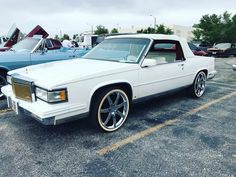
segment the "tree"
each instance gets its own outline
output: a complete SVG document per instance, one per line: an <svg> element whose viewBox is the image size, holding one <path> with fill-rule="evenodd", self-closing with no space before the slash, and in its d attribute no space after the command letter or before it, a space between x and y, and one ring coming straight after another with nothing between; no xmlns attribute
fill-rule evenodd
<svg viewBox="0 0 236 177"><path fill-rule="evenodd" d="M194 36L193 40L196 41L201 41L202 39L202 30L198 28L197 28L192 31L192 32Z"/></svg>
<svg viewBox="0 0 236 177"><path fill-rule="evenodd" d="M70 38L68 34L64 34L61 40L62 40L62 41L66 39L66 40L70 40Z"/></svg>
<svg viewBox="0 0 236 177"><path fill-rule="evenodd" d="M73 40L75 40L78 36L78 34L74 34L73 36Z"/></svg>
<svg viewBox="0 0 236 177"><path fill-rule="evenodd" d="M165 34L170 34L168 35L174 34L174 31L172 29L168 28L166 28L166 30Z"/></svg>
<svg viewBox="0 0 236 177"><path fill-rule="evenodd" d="M119 32L117 28L113 28L111 31L111 33L119 33Z"/></svg>
<svg viewBox="0 0 236 177"><path fill-rule="evenodd" d="M166 27L162 24L158 26L158 24L156 28L156 33L159 34L173 34L174 33L170 28Z"/></svg>
<svg viewBox="0 0 236 177"><path fill-rule="evenodd" d="M137 33L152 34L173 34L173 31L169 28L165 26L162 24L161 25L157 25L156 28L153 28L149 27L146 29L142 29L137 31Z"/></svg>
<svg viewBox="0 0 236 177"><path fill-rule="evenodd" d="M199 38L204 41L208 42L211 44L223 42L236 42L236 15L232 16L231 14L226 11L221 15L214 14L210 15L209 14L205 15L201 18L199 23L194 25L195 29L196 28L193 32L194 36L195 39L199 39Z"/></svg>
<svg viewBox="0 0 236 177"><path fill-rule="evenodd" d="M109 33L108 29L101 25L98 25L96 30L95 30L94 34L100 35L104 34L102 35L107 34Z"/></svg>
<svg viewBox="0 0 236 177"><path fill-rule="evenodd" d="M154 28L149 27L146 29L142 29L137 31L137 33L151 34L155 34L156 32Z"/></svg>
<svg viewBox="0 0 236 177"><path fill-rule="evenodd" d="M59 40L60 40L59 36L57 35L55 35L54 39Z"/></svg>

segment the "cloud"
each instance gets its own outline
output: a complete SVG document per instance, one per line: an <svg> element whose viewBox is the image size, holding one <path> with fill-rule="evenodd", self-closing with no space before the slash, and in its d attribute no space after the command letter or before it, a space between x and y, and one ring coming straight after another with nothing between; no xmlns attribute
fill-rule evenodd
<svg viewBox="0 0 236 177"><path fill-rule="evenodd" d="M146 0L142 1L134 0L118 0L114 1L108 0L50 0L51 1L43 0L38 1L26 0L21 1L13 0L8 0L1 4L1 8L0 15L5 19L1 21L0 34L6 34L10 26L15 23L26 33L32 29L35 25L39 24L45 28L53 36L60 31L71 34L82 32L86 30L90 30L91 26L90 25L96 26L97 25L102 24L110 28L119 26L125 28L129 28L132 26L148 26L153 23L153 18L149 16L151 14L157 17L157 23L175 24L191 26L199 21L199 20L203 14L222 13L226 10L230 12L235 12L236 1L230 0L225 0L222 4L222 0L210 0L206 1L204 0L192 1L184 0L180 1L166 0Z"/></svg>

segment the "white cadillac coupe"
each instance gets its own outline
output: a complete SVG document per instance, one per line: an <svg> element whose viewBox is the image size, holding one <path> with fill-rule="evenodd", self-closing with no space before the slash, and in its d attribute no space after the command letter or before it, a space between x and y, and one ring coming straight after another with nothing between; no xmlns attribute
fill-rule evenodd
<svg viewBox="0 0 236 177"><path fill-rule="evenodd" d="M128 35L109 37L82 58L38 65L23 68L8 72L8 85L1 89L7 98L8 104L17 114L30 115L44 124L49 125L54 125L77 118L81 118L88 117L95 126L100 129L109 132L119 129L124 123L128 115L131 103L145 98L181 88L188 87L193 96L198 98L202 96L206 88L206 80L215 77L215 58L194 56L187 43L186 40L173 35Z"/></svg>

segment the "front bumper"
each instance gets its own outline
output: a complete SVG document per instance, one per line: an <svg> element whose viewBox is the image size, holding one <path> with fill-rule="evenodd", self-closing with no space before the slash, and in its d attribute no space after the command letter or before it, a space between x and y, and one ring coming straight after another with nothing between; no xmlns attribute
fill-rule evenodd
<svg viewBox="0 0 236 177"><path fill-rule="evenodd" d="M212 51L211 49L209 52L208 50L208 55L211 56L217 57L218 56L223 56L224 55L224 51L218 50L214 50Z"/></svg>
<svg viewBox="0 0 236 177"><path fill-rule="evenodd" d="M25 101L15 98L14 94L13 94L11 85L7 85L7 86L2 87L2 93L7 97L8 107L11 107L16 113L17 114L29 116L35 119L45 125L54 125L63 123L77 119L83 118L88 116L88 113L86 105L82 105L72 104L68 102L64 103L54 104L50 104L40 100L38 100L35 102L29 102Z"/></svg>
<svg viewBox="0 0 236 177"><path fill-rule="evenodd" d="M19 106L18 109L18 113L16 114L20 114L22 116L28 116L32 118L33 118L39 122L44 125L56 125L56 121L55 116L53 117L41 118L29 111ZM9 101L9 98L8 99Z"/></svg>

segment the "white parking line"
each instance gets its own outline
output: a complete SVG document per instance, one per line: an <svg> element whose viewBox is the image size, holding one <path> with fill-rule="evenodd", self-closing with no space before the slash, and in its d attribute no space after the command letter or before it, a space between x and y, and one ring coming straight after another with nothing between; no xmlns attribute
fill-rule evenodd
<svg viewBox="0 0 236 177"><path fill-rule="evenodd" d="M220 85L234 87L236 87L236 85L232 84L228 84L220 82L212 81L208 82L210 85L210 83Z"/></svg>
<svg viewBox="0 0 236 177"><path fill-rule="evenodd" d="M234 91L235 89L236 91L236 88L231 88L227 86L224 86L213 83L208 83L207 86L219 88L221 88Z"/></svg>
<svg viewBox="0 0 236 177"><path fill-rule="evenodd" d="M197 113L198 112L208 108L209 107L227 99L231 98L231 97L236 95L236 91L234 91L229 94L224 96L217 99L215 99L205 104L198 107L187 112L182 115L170 120L168 120L161 124L159 124L153 127L151 127L147 129L132 135L124 139L120 140L119 140L115 143L103 148L98 151L98 155L103 156L108 153L116 150L128 144L138 140L147 136L169 125L172 125L188 117Z"/></svg>
<svg viewBox="0 0 236 177"><path fill-rule="evenodd" d="M14 111L10 108L5 108L7 109L0 110L0 114L9 112Z"/></svg>
<svg viewBox="0 0 236 177"><path fill-rule="evenodd" d="M8 126L6 125L0 125L0 131L7 129Z"/></svg>

